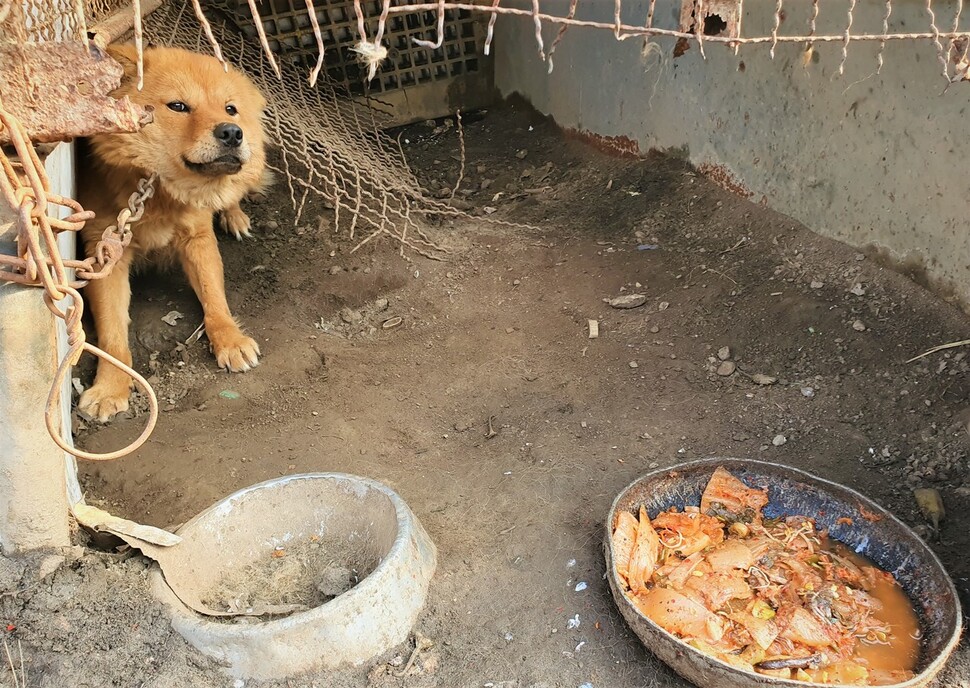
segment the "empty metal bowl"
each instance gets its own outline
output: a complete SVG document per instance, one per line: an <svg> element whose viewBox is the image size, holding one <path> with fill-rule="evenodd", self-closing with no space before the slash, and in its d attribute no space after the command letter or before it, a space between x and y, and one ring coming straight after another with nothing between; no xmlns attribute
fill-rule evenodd
<svg viewBox="0 0 970 688"><path fill-rule="evenodd" d="M769 499L764 516L803 515L814 517L819 528L828 529L831 536L893 574L916 608L922 631L920 659L913 678L890 688L921 688L928 685L940 671L958 643L963 625L956 589L937 557L915 533L891 514L853 490L786 466L765 462L715 457L652 472L631 483L614 501L606 525L605 552L610 589L624 619L648 649L686 679L700 688L746 688L758 686L805 688L805 682L770 677L744 671L698 651L644 616L626 597L614 564L611 534L617 513L624 510L636 514L643 505L652 518L666 509L697 504L714 470L721 465L751 487L767 488ZM837 519L851 518L851 524Z"/></svg>

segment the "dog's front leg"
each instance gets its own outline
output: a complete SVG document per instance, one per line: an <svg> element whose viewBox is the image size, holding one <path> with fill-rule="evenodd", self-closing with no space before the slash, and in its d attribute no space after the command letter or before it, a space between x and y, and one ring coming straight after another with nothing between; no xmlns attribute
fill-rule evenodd
<svg viewBox="0 0 970 688"><path fill-rule="evenodd" d="M92 311L99 347L130 367L132 358L128 340L130 319L129 310L131 291L129 279L129 261L123 257L106 278L92 281L84 288L84 297ZM106 361L99 359L94 384L81 395L78 406L81 412L102 422L106 421L116 414L127 410L129 406L129 397L132 381L124 372Z"/></svg>
<svg viewBox="0 0 970 688"><path fill-rule="evenodd" d="M230 312L225 294L223 265L215 236L207 217L176 242L176 247L185 273L203 308L205 329L219 366L234 372L246 371L257 365L260 352L257 342L243 333Z"/></svg>

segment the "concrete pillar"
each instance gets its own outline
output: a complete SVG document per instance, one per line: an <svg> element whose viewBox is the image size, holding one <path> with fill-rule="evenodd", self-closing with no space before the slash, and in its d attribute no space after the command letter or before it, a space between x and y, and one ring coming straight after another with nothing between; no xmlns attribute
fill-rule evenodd
<svg viewBox="0 0 970 688"><path fill-rule="evenodd" d="M44 420L46 402L57 363L57 343L55 319L43 302L43 290L33 287L23 287L0 281L0 546L4 555L40 548L70 546L69 508L64 453L49 437ZM0 202L0 253L14 254L16 250L12 213Z"/></svg>

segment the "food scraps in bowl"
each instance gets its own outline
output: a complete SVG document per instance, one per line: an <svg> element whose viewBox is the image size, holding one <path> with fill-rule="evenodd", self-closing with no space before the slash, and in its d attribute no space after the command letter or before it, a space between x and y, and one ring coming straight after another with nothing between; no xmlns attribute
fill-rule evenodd
<svg viewBox="0 0 970 688"><path fill-rule="evenodd" d="M919 658L919 621L913 606L894 578L819 530L808 514L766 520L761 512L768 502L767 491L750 488L721 466L713 474L697 506L667 509L652 519L641 505L638 516L626 511L617 513L611 536L616 571L629 601L645 616L693 648L740 669L772 677L816 683L869 686L896 684L912 678Z"/></svg>

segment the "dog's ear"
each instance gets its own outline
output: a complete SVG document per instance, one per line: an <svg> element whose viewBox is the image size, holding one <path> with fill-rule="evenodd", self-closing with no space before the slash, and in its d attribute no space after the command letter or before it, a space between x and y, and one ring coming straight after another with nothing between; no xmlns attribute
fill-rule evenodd
<svg viewBox="0 0 970 688"><path fill-rule="evenodd" d="M124 75L122 79L122 86L137 79L137 52L134 44L114 44L109 46L107 50L108 54L122 66L124 70ZM143 55L143 64L147 62L147 56Z"/></svg>

